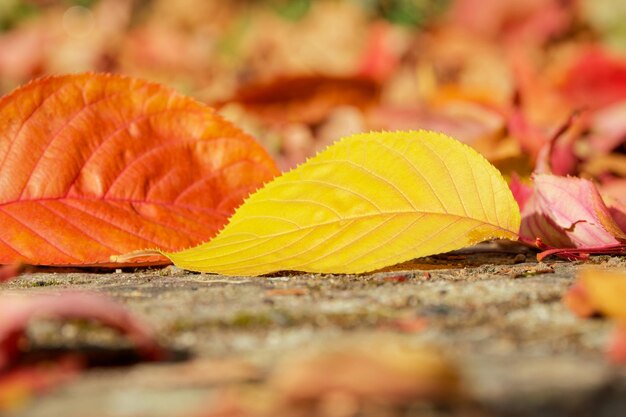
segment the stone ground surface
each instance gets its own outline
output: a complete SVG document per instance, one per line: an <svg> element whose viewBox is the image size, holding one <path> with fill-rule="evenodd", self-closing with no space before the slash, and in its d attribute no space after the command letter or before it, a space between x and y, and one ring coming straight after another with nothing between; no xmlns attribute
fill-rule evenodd
<svg viewBox="0 0 626 417"><path fill-rule="evenodd" d="M489 244L477 249L418 260L387 271L358 276L290 274L258 278L237 278L187 273L173 268L115 273L55 272L37 273L0 285L0 293L34 293L68 288L106 293L121 302L153 327L160 341L173 350L178 360L168 363L92 368L76 379L14 413L13 416L52 417L194 416L199 410L208 409L217 392L234 384L263 385L266 376L285 358L294 353L339 343L369 343L378 339L436 348L458 371L464 392L473 404L439 408L410 407L380 415L622 416L626 414L626 370L607 363L602 352L614 325L606 320L582 320L573 316L560 301L565 290L572 284L579 269L588 266L626 271L626 258L597 257L586 263L551 260L536 264L533 254L520 255L520 248L494 250ZM122 364L133 356L122 339L110 330L82 323L33 322L28 331L36 350L90 347L103 364Z"/></svg>

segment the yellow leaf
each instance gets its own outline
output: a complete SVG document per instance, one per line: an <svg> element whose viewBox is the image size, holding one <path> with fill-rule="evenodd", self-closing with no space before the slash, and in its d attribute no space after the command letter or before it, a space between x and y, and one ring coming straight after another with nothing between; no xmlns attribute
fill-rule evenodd
<svg viewBox="0 0 626 417"><path fill-rule="evenodd" d="M624 272L608 271L597 269L587 269L579 273L579 283L583 289L585 297L585 303L589 305L592 311L598 311L610 317L626 320L626 303L623 301L626 296L626 275Z"/></svg>
<svg viewBox="0 0 626 417"><path fill-rule="evenodd" d="M520 223L519 208L500 173L473 149L442 134L426 131L360 134L345 138L295 169L277 178L255 193L237 210L221 233L210 242L175 253L163 253L183 269L233 275L258 275L283 270L328 273L362 273L415 258L454 250L492 238L516 239Z"/></svg>

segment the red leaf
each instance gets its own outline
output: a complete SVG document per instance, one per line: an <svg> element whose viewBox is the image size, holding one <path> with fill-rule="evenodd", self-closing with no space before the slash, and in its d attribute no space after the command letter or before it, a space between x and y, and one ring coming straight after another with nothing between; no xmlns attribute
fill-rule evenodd
<svg viewBox="0 0 626 417"><path fill-rule="evenodd" d="M588 108L595 109L613 104L626 98L626 61L610 55L605 50L595 47L583 51L567 73L561 86L561 90L567 99L571 101L573 105L579 108Z"/></svg>
<svg viewBox="0 0 626 417"><path fill-rule="evenodd" d="M391 31L392 27L387 23L381 21L376 23L371 26L368 41L359 67L358 74L363 77L380 81L384 81L390 77L397 68L399 63L399 54L392 47Z"/></svg>
<svg viewBox="0 0 626 417"><path fill-rule="evenodd" d="M268 155L253 139L222 119L210 108L156 84L119 76L86 74L47 78L33 82L0 99L0 118L3 122L0 141L0 263L11 263L19 259L32 264L91 264L107 262L111 255L149 247L159 247L177 250L203 242L214 236L246 195L277 174L278 170Z"/></svg>
<svg viewBox="0 0 626 417"><path fill-rule="evenodd" d="M147 360L156 360L164 357L165 353L152 337L146 327L131 315L121 306L106 297L94 294L73 292L62 292L58 294L31 294L27 297L23 296L0 296L0 316L2 320L0 324L0 381L3 374L13 366L21 353L21 341L25 336L26 326L32 319L44 317L58 319L83 319L94 320L118 330L126 334L136 347L139 353Z"/></svg>
<svg viewBox="0 0 626 417"><path fill-rule="evenodd" d="M626 236L613 220L609 211L594 184L588 180L570 177L562 177L546 174L536 174L534 178L534 188L533 193L522 210L522 221L519 235L524 242L535 242L538 238L545 249L551 249L550 254L557 253L562 249L569 249L563 253L569 256L582 253L598 253L619 251L623 249Z"/></svg>

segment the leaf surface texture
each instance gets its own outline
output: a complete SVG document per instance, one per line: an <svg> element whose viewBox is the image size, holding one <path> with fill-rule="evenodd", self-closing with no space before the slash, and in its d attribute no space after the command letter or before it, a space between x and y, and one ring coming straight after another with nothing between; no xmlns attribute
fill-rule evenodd
<svg viewBox="0 0 626 417"><path fill-rule="evenodd" d="M454 250L492 238L516 238L520 222L519 208L499 172L474 150L444 135L425 131L359 134L343 139L297 168L277 178L251 196L236 212L222 232L210 242L176 253L164 253L178 266L186 269L233 275L258 275L283 270L328 273L362 273L415 258Z"/></svg>
<svg viewBox="0 0 626 417"><path fill-rule="evenodd" d="M0 99L0 225L0 263L10 263L19 260L34 264L94 264L109 261L110 255L150 247L158 247L177 250L205 241L214 236L247 195L277 174L276 165L253 139L225 121L210 108L159 85L125 77L93 74L46 78L33 82Z"/></svg>

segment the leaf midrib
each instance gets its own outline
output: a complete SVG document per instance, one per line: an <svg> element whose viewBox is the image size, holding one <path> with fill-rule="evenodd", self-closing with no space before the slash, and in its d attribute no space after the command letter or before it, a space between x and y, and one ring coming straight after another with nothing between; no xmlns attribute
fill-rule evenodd
<svg viewBox="0 0 626 417"><path fill-rule="evenodd" d="M517 235L517 233L513 231L486 221L472 217L448 213L421 211L410 210L412 211L381 212L373 214L363 215L344 218L300 227L297 229L270 235L261 236L257 236L251 240L257 239L272 238L313 228L330 225L344 221L361 220L381 216L419 215L427 215L448 216L459 219L466 219L490 226L509 234ZM258 216L246 216L241 222L257 218L273 218L279 220L284 220L279 217L267 216L262 217ZM248 241L237 241L231 243L234 244L244 243ZM213 239L215 240L219 239L220 234ZM231 234L229 239L238 234ZM232 225L232 221L226 226L228 227Z"/></svg>

